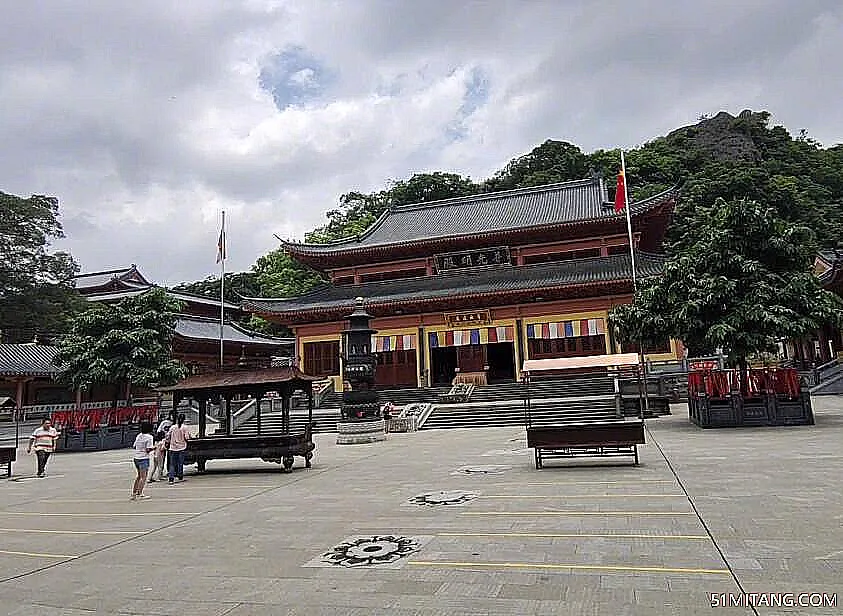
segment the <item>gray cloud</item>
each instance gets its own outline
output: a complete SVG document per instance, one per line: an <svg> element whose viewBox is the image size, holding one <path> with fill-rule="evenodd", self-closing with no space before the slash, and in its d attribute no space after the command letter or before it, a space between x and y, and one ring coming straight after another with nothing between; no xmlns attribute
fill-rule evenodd
<svg viewBox="0 0 843 616"><path fill-rule="evenodd" d="M826 145L843 141L843 82L836 60L843 50L843 8L838 1L585 1L329 1L152 2L44 0L7 7L0 29L0 188L17 194L46 193L61 197L69 248L88 270L136 262L160 283L196 279L215 272L215 246L220 209L229 212L230 269L244 269L277 244L271 234L297 238L320 222L342 192L372 189L416 172L443 169L482 178L546 138L567 139L589 150L600 147L631 146L722 109L765 108L793 131L803 128Z"/></svg>

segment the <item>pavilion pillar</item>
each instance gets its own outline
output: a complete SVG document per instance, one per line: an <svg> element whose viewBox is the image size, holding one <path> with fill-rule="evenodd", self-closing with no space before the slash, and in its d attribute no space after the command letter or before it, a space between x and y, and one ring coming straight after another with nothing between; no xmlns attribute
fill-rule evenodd
<svg viewBox="0 0 843 616"><path fill-rule="evenodd" d="M289 433L290 414L290 394L287 390L282 390L282 431L285 435ZM310 396L312 396L312 386L310 389Z"/></svg>
<svg viewBox="0 0 843 616"><path fill-rule="evenodd" d="M199 415L198 419L199 431L199 438L206 436L206 425L207 403L207 399L203 397L199 401Z"/></svg>
<svg viewBox="0 0 843 616"><path fill-rule="evenodd" d="M516 319L515 324L515 340L514 342L516 346L515 359L516 363L515 368L515 373L516 381L520 381L521 375L521 370L523 363L527 358L524 341L523 320L521 319Z"/></svg>
<svg viewBox="0 0 843 616"><path fill-rule="evenodd" d="M226 421L225 434L230 436L232 434L231 415L231 396L229 395L221 399L225 401L225 415Z"/></svg>
<svg viewBox="0 0 843 616"><path fill-rule="evenodd" d="M308 408L308 425L312 427L313 409L314 403L313 388L311 382L306 382L307 386Z"/></svg>
<svg viewBox="0 0 843 616"><path fill-rule="evenodd" d="M18 413L23 404L24 394L25 379L19 377L16 381L16 408L18 409Z"/></svg>
<svg viewBox="0 0 843 616"><path fill-rule="evenodd" d="M427 378L426 371L425 349L427 342L425 339L425 331L423 327L419 327L417 333L417 343L416 347L418 373L417 377L418 381L418 388L427 387L430 385Z"/></svg>
<svg viewBox="0 0 843 616"><path fill-rule="evenodd" d="M262 396L261 394L257 394L255 399L256 403L256 414L255 416L256 420L257 434L260 435L261 433L261 412Z"/></svg>

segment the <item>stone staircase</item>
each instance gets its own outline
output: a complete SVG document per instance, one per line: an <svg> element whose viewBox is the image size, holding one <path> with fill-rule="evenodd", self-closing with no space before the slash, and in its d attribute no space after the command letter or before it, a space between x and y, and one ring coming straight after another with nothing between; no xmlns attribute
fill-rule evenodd
<svg viewBox="0 0 843 616"><path fill-rule="evenodd" d="M336 425L340 418L339 409L313 409L313 433L321 433L336 432ZM279 410L274 412L265 412L261 414L261 432L267 434L280 433L282 429L282 416ZM307 412L296 409L291 412L290 421L290 432L295 433L304 432L308 417ZM257 418L252 418L236 429L234 433L240 435L257 435Z"/></svg>
<svg viewBox="0 0 843 616"><path fill-rule="evenodd" d="M618 419L614 391L614 379L604 375L583 375L581 376L535 381L530 384L531 407L530 412L531 421L534 425L589 421L602 421ZM524 401L525 387L517 382L477 387L469 402L437 406L419 429L426 430L435 429L504 426L524 426L526 417Z"/></svg>
<svg viewBox="0 0 843 616"><path fill-rule="evenodd" d="M448 392L449 387L434 387L430 388L412 388L390 389L378 389L380 403L390 401L396 406L402 407L408 404L417 403L435 403L439 394ZM342 403L342 392L333 392L326 397L320 408L328 409L329 408L339 409Z"/></svg>

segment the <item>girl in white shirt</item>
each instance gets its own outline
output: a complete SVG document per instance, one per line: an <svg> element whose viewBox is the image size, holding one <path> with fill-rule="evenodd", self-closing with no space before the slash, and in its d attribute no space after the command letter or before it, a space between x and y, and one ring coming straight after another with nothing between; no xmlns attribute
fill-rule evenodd
<svg viewBox="0 0 843 616"><path fill-rule="evenodd" d="M149 453L154 450L153 435L152 437L153 425L149 422L142 422L140 426L140 432L135 439L133 447L133 460L137 475L133 487L131 499L148 498L143 492L146 481L149 468Z"/></svg>

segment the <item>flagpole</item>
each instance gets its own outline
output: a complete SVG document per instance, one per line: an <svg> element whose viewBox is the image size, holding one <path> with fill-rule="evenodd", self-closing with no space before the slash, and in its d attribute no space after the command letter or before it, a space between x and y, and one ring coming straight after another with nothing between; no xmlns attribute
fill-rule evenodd
<svg viewBox="0 0 843 616"><path fill-rule="evenodd" d="M628 236L630 250L631 268L634 293L637 289L637 281L635 259L631 221L628 192L628 184L626 176L624 152L621 148L620 154L621 158L622 173L624 181L623 185L624 191L624 204L626 213Z"/></svg>
<svg viewBox="0 0 843 616"><path fill-rule="evenodd" d="M222 220L220 238L219 254L221 266L220 310L220 320L219 331L220 345L219 349L220 355L220 370L222 371L224 364L224 300L225 278L226 241L225 234L225 212L223 209L222 214Z"/></svg>
<svg viewBox="0 0 843 616"><path fill-rule="evenodd" d="M633 238L628 190L628 184L626 176L624 152L621 148L620 154L621 156L621 172L623 177L624 203L626 214L630 254L631 270L633 286L633 304L637 293L637 280L635 260L635 252L633 242ZM648 398L648 389L646 365L646 360L644 352L643 338L639 336L638 344L639 348L639 360L641 365L641 369L640 373L643 378L643 403L641 406L640 419L644 419L645 411L649 409Z"/></svg>

